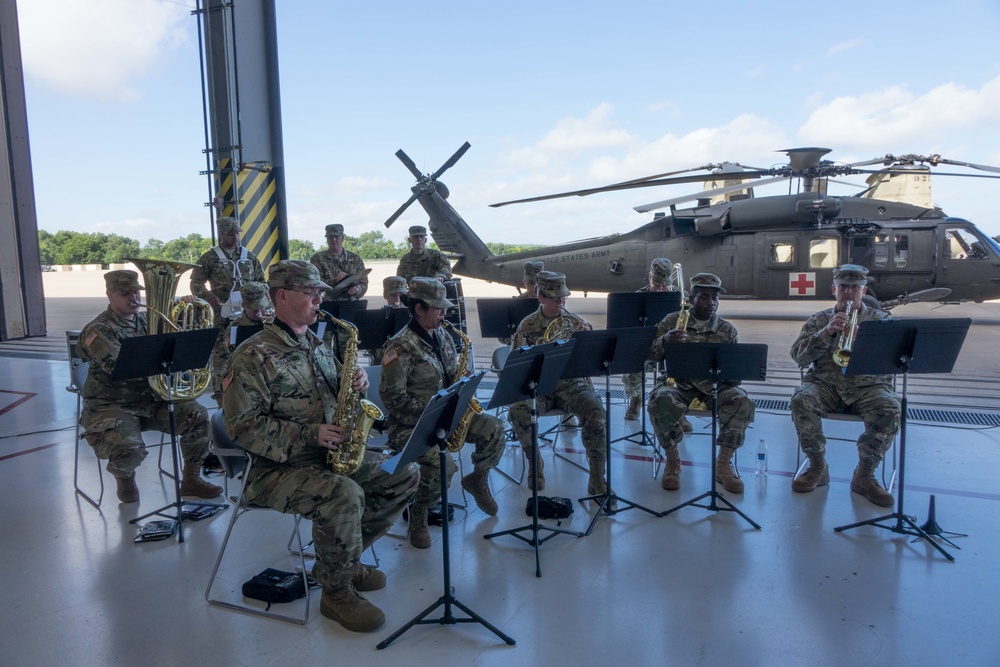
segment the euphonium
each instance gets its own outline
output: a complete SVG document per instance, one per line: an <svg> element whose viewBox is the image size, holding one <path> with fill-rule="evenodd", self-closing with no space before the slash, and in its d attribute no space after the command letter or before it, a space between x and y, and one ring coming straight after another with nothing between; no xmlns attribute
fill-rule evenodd
<svg viewBox="0 0 1000 667"><path fill-rule="evenodd" d="M148 334L153 335L183 331L213 328L214 314L209 303L197 298L193 303L181 301L175 303L174 298L180 276L195 265L185 263L150 259L126 258L130 262L135 264L144 277L146 296ZM147 381L154 393L163 400L183 401L196 399L212 385L213 377L211 359L204 368L172 374L169 392L166 375L150 376Z"/></svg>
<svg viewBox="0 0 1000 667"><path fill-rule="evenodd" d="M447 450L453 452L460 451L464 444L473 415L483 413L483 408L474 396L470 401L469 405L451 436L447 440ZM450 379L452 383L457 382L466 375L471 351L471 339L458 328L452 325L449 321L445 320L443 325L455 333L463 341L463 349L460 354L455 376Z"/></svg>
<svg viewBox="0 0 1000 667"><path fill-rule="evenodd" d="M838 346L832 355L834 362L838 365L846 368L849 363L852 351L853 341L854 340L858 316L858 309L853 306L853 302L848 301L845 313L849 318L848 324L842 332L838 342Z"/></svg>
<svg viewBox="0 0 1000 667"><path fill-rule="evenodd" d="M363 461L371 427L375 421L384 418L382 411L373 403L362 396L353 386L353 379L357 369L358 349L359 342L357 329L353 324L333 317L324 311L320 311L318 317L346 330L348 340L343 348L343 356L340 374L340 382L334 424L343 427L345 432L345 440L339 444L338 449L328 451L327 462L332 471L339 474L352 474L359 469Z"/></svg>

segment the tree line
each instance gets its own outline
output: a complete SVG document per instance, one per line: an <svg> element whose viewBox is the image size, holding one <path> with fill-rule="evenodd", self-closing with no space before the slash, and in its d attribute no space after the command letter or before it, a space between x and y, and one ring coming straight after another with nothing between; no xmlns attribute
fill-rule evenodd
<svg viewBox="0 0 1000 667"><path fill-rule="evenodd" d="M44 230L38 230L40 261L42 265L100 264L106 267L110 264L123 263L126 258L135 257L193 263L213 245L211 239L196 233L167 241L151 238L145 245L134 239L116 234L62 231L52 234ZM406 241L396 243L384 237L382 231L370 231L355 237L344 235L344 247L359 254L363 259L399 259L410 249ZM317 248L312 242L298 239L289 239L289 259L307 260L324 246ZM517 245L502 243L486 243L494 254L508 254L541 247L537 245ZM436 243L429 246L436 248Z"/></svg>

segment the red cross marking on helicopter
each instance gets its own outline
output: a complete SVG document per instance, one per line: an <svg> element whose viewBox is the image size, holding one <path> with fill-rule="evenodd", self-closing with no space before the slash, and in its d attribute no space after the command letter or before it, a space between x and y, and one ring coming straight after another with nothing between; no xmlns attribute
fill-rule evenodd
<svg viewBox="0 0 1000 667"><path fill-rule="evenodd" d="M815 295L815 273L791 273L789 276L789 295Z"/></svg>

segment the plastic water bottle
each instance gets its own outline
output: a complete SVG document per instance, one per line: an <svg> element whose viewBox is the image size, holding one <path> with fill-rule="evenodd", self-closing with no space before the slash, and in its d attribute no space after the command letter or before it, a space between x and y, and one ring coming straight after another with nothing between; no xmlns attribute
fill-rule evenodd
<svg viewBox="0 0 1000 667"><path fill-rule="evenodd" d="M766 476L768 467L767 460L767 446L764 438L761 438L757 447L756 456L755 475L760 476Z"/></svg>

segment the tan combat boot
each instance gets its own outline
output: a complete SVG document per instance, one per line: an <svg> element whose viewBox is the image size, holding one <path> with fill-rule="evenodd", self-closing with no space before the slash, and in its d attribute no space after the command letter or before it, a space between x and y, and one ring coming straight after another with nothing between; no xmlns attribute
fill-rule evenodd
<svg viewBox="0 0 1000 667"><path fill-rule="evenodd" d="M666 461L661 479L661 487L665 490L676 490L680 488L681 464L678 447L675 445L665 450L666 456Z"/></svg>
<svg viewBox="0 0 1000 667"><path fill-rule="evenodd" d="M850 486L852 492L865 496L869 502L882 507L892 507L894 503L894 496L879 485L874 476L875 463L859 463L854 472Z"/></svg>
<svg viewBox="0 0 1000 667"><path fill-rule="evenodd" d="M385 574L374 566L365 565L359 562L357 566L355 574L351 581L356 591L362 592L380 590L385 588L386 584L386 578Z"/></svg>
<svg viewBox="0 0 1000 667"><path fill-rule="evenodd" d="M352 583L349 582L331 590L323 590L321 601L321 611L322 615L338 622L346 629L357 632L366 632L376 630L384 624L385 620L384 613L376 606L359 594Z"/></svg>
<svg viewBox="0 0 1000 667"><path fill-rule="evenodd" d="M693 431L693 427L689 420L688 420L686 416L682 416L679 422L683 432L686 433L690 433Z"/></svg>
<svg viewBox="0 0 1000 667"><path fill-rule="evenodd" d="M733 493L743 493L744 489L744 483L736 474L732 465L732 459L735 449L728 447L721 447L716 462L716 483L722 483L726 491Z"/></svg>
<svg viewBox="0 0 1000 667"><path fill-rule="evenodd" d="M409 507L409 523L408 527L409 539L412 546L421 549L426 549L431 546L431 542L428 525L428 508L414 504Z"/></svg>
<svg viewBox="0 0 1000 667"><path fill-rule="evenodd" d="M812 492L819 486L823 486L829 484L830 480L828 466L825 460L824 454L820 453L809 457L810 461L810 467L792 481L792 490L796 492L803 493Z"/></svg>
<svg viewBox="0 0 1000 667"><path fill-rule="evenodd" d="M184 467L181 486L181 495L186 496L196 496L202 498L214 498L220 495L223 491L222 487L210 483L203 480L200 476L200 467L192 464L186 463Z"/></svg>
<svg viewBox="0 0 1000 667"><path fill-rule="evenodd" d="M120 502L125 503L134 503L139 501L139 493L135 481L134 474L124 478L116 477L117 489L117 496Z"/></svg>
<svg viewBox="0 0 1000 667"><path fill-rule="evenodd" d="M640 415L642 401L640 397L635 397L630 399L624 418L627 421L637 421Z"/></svg>
<svg viewBox="0 0 1000 667"><path fill-rule="evenodd" d="M488 480L489 469L476 469L461 479L461 484L462 488L472 495L478 508L488 515L493 516L497 514L498 506L491 493Z"/></svg>
<svg viewBox="0 0 1000 667"><path fill-rule="evenodd" d="M522 446L522 451L526 459L528 467L526 474L529 490L543 491L545 486L544 464L540 454L536 448L532 451ZM536 478L532 475L537 468L537 488L533 488L533 480Z"/></svg>

